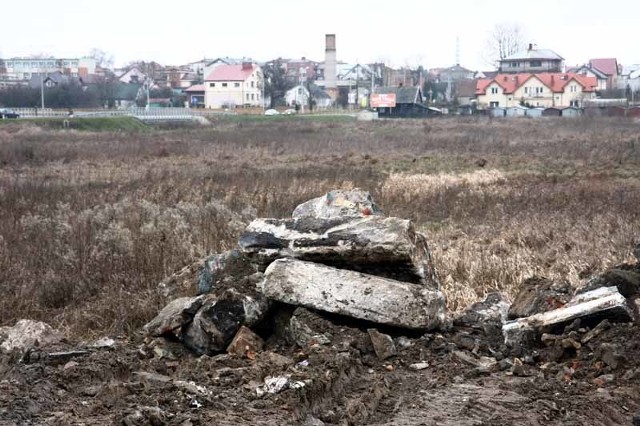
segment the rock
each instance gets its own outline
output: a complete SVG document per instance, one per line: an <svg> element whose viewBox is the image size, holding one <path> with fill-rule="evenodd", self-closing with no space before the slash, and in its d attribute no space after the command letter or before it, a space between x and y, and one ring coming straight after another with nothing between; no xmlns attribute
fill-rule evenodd
<svg viewBox="0 0 640 426"><path fill-rule="evenodd" d="M453 319L454 326L475 328L480 329L485 329L488 323L494 324L500 327L504 324L507 319L510 303L504 294L497 292L487 294L485 300L475 303L468 307Z"/></svg>
<svg viewBox="0 0 640 426"><path fill-rule="evenodd" d="M331 343L331 334L325 331L332 329L332 324L327 320L323 318L319 315L304 308L297 308L291 317L289 324L289 336L291 341L302 348L315 344L325 345Z"/></svg>
<svg viewBox="0 0 640 426"><path fill-rule="evenodd" d="M157 316L144 326L144 330L146 334L154 337L158 337L168 335L172 335L179 339L182 338L183 331L186 326L191 323L198 310L202 307L204 300L202 295L197 297L184 297L173 300L166 306L165 306Z"/></svg>
<svg viewBox="0 0 640 426"><path fill-rule="evenodd" d="M610 328L612 324L606 319L601 321L597 326L588 332L582 337L581 342L582 344L586 344L597 336L604 331Z"/></svg>
<svg viewBox="0 0 640 426"><path fill-rule="evenodd" d="M622 357L617 350L615 346L609 343L602 343L596 350L594 355L595 359L601 360L610 367L614 370L617 369L620 364Z"/></svg>
<svg viewBox="0 0 640 426"><path fill-rule="evenodd" d="M329 192L323 196L310 200L297 206L294 210L292 216L294 218L304 217L323 218L348 217L360 217L374 215L384 215L373 200L369 192L358 189L353 190L334 190Z"/></svg>
<svg viewBox="0 0 640 426"><path fill-rule="evenodd" d="M609 384L615 381L615 375L611 374L604 374L606 375L601 375L594 379L593 378L593 383L598 386L603 386L607 384Z"/></svg>
<svg viewBox="0 0 640 426"><path fill-rule="evenodd" d="M379 332L377 329L372 328L367 330L372 342L374 350L377 356L381 360L385 360L393 356L397 355L397 351L395 345L391 336Z"/></svg>
<svg viewBox="0 0 640 426"><path fill-rule="evenodd" d="M534 276L525 280L521 285L518 293L510 307L508 313L508 319L514 319L526 317L560 308L568 302L572 295L572 290L571 286L567 281L555 282L543 277Z"/></svg>
<svg viewBox="0 0 640 426"><path fill-rule="evenodd" d="M387 325L418 330L431 330L442 326L445 321L445 297L440 291L428 289L422 286L393 280L293 259L278 259L267 268L261 289L266 297L285 303L303 306L323 311L335 313Z"/></svg>
<svg viewBox="0 0 640 426"><path fill-rule="evenodd" d="M183 341L186 346L198 354L204 354L211 355L225 350L242 325L249 327L255 326L265 318L271 303L259 293L247 294L240 293L234 289L228 289L219 296L214 294L204 295L203 304L191 323L187 325L183 334Z"/></svg>
<svg viewBox="0 0 640 426"><path fill-rule="evenodd" d="M608 270L604 273L589 280L577 290L577 293L582 293L594 290L603 287L608 287L615 286L624 297L630 298L635 297L640 295L640 269L635 265L624 264Z"/></svg>
<svg viewBox="0 0 640 426"><path fill-rule="evenodd" d="M55 330L49 325L45 323L26 319L21 319L12 327L4 328L4 338L0 346L3 351L10 352L16 350L21 351L25 351L36 346L41 347L61 342L64 337L61 333Z"/></svg>
<svg viewBox="0 0 640 426"><path fill-rule="evenodd" d="M456 359L474 367L489 370L493 369L497 364L496 358L488 357L476 357L468 353L455 350L457 351L453 351L453 355Z"/></svg>
<svg viewBox="0 0 640 426"><path fill-rule="evenodd" d="M418 370L423 370L429 367L429 364L426 362L422 362L418 363L410 364L409 367L410 369L420 371Z"/></svg>
<svg viewBox="0 0 640 426"><path fill-rule="evenodd" d="M194 383L181 380L176 380L164 375L153 372L135 371L132 376L141 382L150 384L151 385L161 385L170 384L191 394L202 396L207 396L212 393L205 387Z"/></svg>
<svg viewBox="0 0 640 426"><path fill-rule="evenodd" d="M258 352L263 350L264 346L264 341L256 334L248 328L244 326L241 326L233 340L227 348L227 352L242 357L246 356L250 358Z"/></svg>
<svg viewBox="0 0 640 426"><path fill-rule="evenodd" d="M275 394L287 389L299 389L307 385L301 381L291 381L290 376L267 376L264 380L264 385L256 388L256 394L260 397L268 393L271 394Z"/></svg>
<svg viewBox="0 0 640 426"><path fill-rule="evenodd" d="M266 266L277 258L292 258L324 264L344 269L349 269L408 282L425 284L437 288L438 284L429 248L425 236L416 232L411 221L392 217L338 218L329 219L308 217L295 219L257 219L250 223L238 242L242 252L259 264Z"/></svg>
<svg viewBox="0 0 640 426"><path fill-rule="evenodd" d="M476 339L468 333L461 332L456 334L453 339L454 344L461 350L467 350L472 351L476 348L477 344Z"/></svg>
<svg viewBox="0 0 640 426"><path fill-rule="evenodd" d="M235 281L244 279L258 272L257 267L239 250L231 250L220 254L214 254L205 260L199 274L198 283L198 294L202 294L210 292L223 281L234 281L232 285L238 285Z"/></svg>
<svg viewBox="0 0 640 426"><path fill-rule="evenodd" d="M116 346L116 342L114 339L107 337L102 337L89 345L90 348L101 349L107 349L112 348Z"/></svg>
<svg viewBox="0 0 640 426"><path fill-rule="evenodd" d="M506 344L513 347L525 345L536 341L541 334L546 332L551 328L572 322L578 318L582 318L594 320L600 318L607 318L615 321L630 322L633 318L633 313L626 303L626 299L617 291L616 287L606 287L577 295L568 303L564 307L506 323L502 328Z"/></svg>
<svg viewBox="0 0 640 426"><path fill-rule="evenodd" d="M640 411L639 411L635 413L632 420L632 425L635 426L640 426Z"/></svg>

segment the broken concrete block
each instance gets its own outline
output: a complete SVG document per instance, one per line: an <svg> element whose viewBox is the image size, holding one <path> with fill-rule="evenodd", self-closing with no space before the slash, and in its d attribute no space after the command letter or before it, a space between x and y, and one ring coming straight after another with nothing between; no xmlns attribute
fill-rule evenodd
<svg viewBox="0 0 640 426"><path fill-rule="evenodd" d="M202 307L203 301L203 296L197 297L186 297L175 299L163 308L157 316L144 326L144 330L146 334L154 337L158 337L171 334L177 338L181 338L183 328L192 321L197 311Z"/></svg>
<svg viewBox="0 0 640 426"><path fill-rule="evenodd" d="M440 291L428 289L422 286L393 280L293 259L279 259L272 263L265 272L265 278L260 287L266 297L282 302L306 307L388 325L419 330L429 330L437 328L444 324L446 311L444 295Z"/></svg>
<svg viewBox="0 0 640 426"><path fill-rule="evenodd" d="M396 355L397 355L397 351L394 343L392 338L388 335L380 332L376 329L368 329L367 331L371 339L375 353L380 360L384 360Z"/></svg>
<svg viewBox="0 0 640 426"><path fill-rule="evenodd" d="M232 289L228 289L219 296L213 295L205 295L203 305L194 317L192 322L186 326L183 336L183 341L186 346L197 353L211 355L225 350L228 345L242 325L249 327L256 325L266 317L271 303L259 293L251 294L244 294Z"/></svg>
<svg viewBox="0 0 640 426"><path fill-rule="evenodd" d="M303 348L315 344L325 345L331 343L331 334L327 331L333 328L331 322L304 308L297 308L291 317L289 323L289 337L294 343Z"/></svg>
<svg viewBox="0 0 640 426"><path fill-rule="evenodd" d="M322 196L308 201L297 206L294 210L292 216L294 218L304 217L323 218L348 217L358 217L374 215L384 215L373 200L369 192L357 189L351 190L333 190Z"/></svg>
<svg viewBox="0 0 640 426"><path fill-rule="evenodd" d="M257 267L239 250L232 250L219 254L215 254L207 258L203 263L203 267L201 268L198 280L198 294L209 293L225 280L238 281L258 272Z"/></svg>
<svg viewBox="0 0 640 426"><path fill-rule="evenodd" d="M508 319L513 319L522 318L560 308L564 305L569 302L573 293L570 283L566 281L556 282L543 277L534 276L525 280L521 285L519 291L509 309L508 314Z"/></svg>
<svg viewBox="0 0 640 426"><path fill-rule="evenodd" d="M577 291L577 293L582 293L594 290L598 288L615 286L624 297L631 298L640 295L640 269L635 265L631 265L625 264L612 268L601 274L590 279L581 287Z"/></svg>
<svg viewBox="0 0 640 426"><path fill-rule="evenodd" d="M505 339L505 343L510 346L514 346L529 343L537 340L538 336L556 326L569 323L577 318L598 319L608 318L615 321L628 322L633 320L633 313L627 304L625 299L615 287L605 287L593 291L577 295L568 303L564 307L506 323L502 329Z"/></svg>
<svg viewBox="0 0 640 426"><path fill-rule="evenodd" d="M250 223L238 242L242 251L257 262L265 266L278 258L293 258L320 263L344 269L349 269L407 282L427 284L435 288L438 284L429 248L425 236L416 232L411 221L395 218L374 217L321 219L309 217L294 219L257 219Z"/></svg>
<svg viewBox="0 0 640 426"><path fill-rule="evenodd" d="M495 292L487 295L485 300L475 303L468 307L461 313L454 318L453 325L461 327L468 327L480 329L484 329L488 323L492 323L501 327L507 319L510 303L507 297L503 293Z"/></svg>
<svg viewBox="0 0 640 426"><path fill-rule="evenodd" d="M249 354L254 354L260 351L264 348L264 341L256 334L248 328L244 326L241 326L230 344L227 348L227 353L234 354L240 357L246 356Z"/></svg>
<svg viewBox="0 0 640 426"><path fill-rule="evenodd" d="M489 370L493 369L497 365L497 361L495 358L482 356L481 357L477 357L462 351L454 351L453 356L460 361L477 368L481 368Z"/></svg>
<svg viewBox="0 0 640 426"><path fill-rule="evenodd" d="M3 327L2 337L3 337L0 347L3 351L10 352L14 350L24 351L36 346L44 346L60 342L64 337L61 333L55 330L49 325L43 322L35 321L27 319L21 319L12 327Z"/></svg>

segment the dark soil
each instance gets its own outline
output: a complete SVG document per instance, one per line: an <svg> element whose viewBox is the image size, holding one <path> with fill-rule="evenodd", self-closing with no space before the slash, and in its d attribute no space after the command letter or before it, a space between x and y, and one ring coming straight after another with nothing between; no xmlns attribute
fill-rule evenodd
<svg viewBox="0 0 640 426"><path fill-rule="evenodd" d="M68 342L55 347L34 349L23 355L3 355L0 359L0 424L75 425L113 424L132 425L248 425L323 424L351 425L631 425L633 416L640 408L640 326L636 324L611 324L579 348L564 349L555 344L522 350L519 359L514 359L509 350L496 344L501 340L454 329L447 333L418 336L394 336L399 355L380 361L373 351L364 329L343 324L323 330L332 340L326 346L315 343L303 348L288 344L285 338L270 337L265 351L242 358L225 354L197 357L184 351L180 344L163 341L119 341L111 349L87 349L86 345ZM268 376L285 376L295 385L278 393L259 395L257 390ZM491 356L499 363L489 369L466 364L453 354L462 352L470 356ZM564 331L560 338L579 341L590 330L575 323ZM87 350L89 354L63 357L56 352ZM428 362L428 367L416 371L411 364Z"/></svg>

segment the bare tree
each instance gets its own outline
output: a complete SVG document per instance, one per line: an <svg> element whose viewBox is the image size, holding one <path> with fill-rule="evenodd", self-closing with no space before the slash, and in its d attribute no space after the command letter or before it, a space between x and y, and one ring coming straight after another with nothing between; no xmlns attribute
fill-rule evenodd
<svg viewBox="0 0 640 426"><path fill-rule="evenodd" d="M94 48L89 52L90 53L86 56L95 60L96 65L102 68L108 69L112 68L114 63L114 59L112 55L98 48Z"/></svg>
<svg viewBox="0 0 640 426"><path fill-rule="evenodd" d="M518 23L510 22L503 22L495 25L489 35L486 41L485 56L486 63L496 66L497 62L523 49L525 45L526 34L522 27Z"/></svg>

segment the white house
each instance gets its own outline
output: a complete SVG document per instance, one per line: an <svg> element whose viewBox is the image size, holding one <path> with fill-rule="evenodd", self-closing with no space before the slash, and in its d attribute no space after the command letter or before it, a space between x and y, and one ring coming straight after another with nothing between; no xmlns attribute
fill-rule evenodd
<svg viewBox="0 0 640 426"><path fill-rule="evenodd" d="M262 106L263 75L261 68L256 64L245 62L239 65L229 65L225 64L217 66L205 79L205 95L204 99L206 108L217 108L241 106Z"/></svg>
<svg viewBox="0 0 640 426"><path fill-rule="evenodd" d="M304 85L298 85L287 91L285 95L285 101L288 106L293 106L297 103L302 105L306 108L309 103L309 90ZM314 108L320 110L329 108L332 104L332 101L330 97L325 91L318 87L312 85L311 91L311 95L314 102Z"/></svg>

